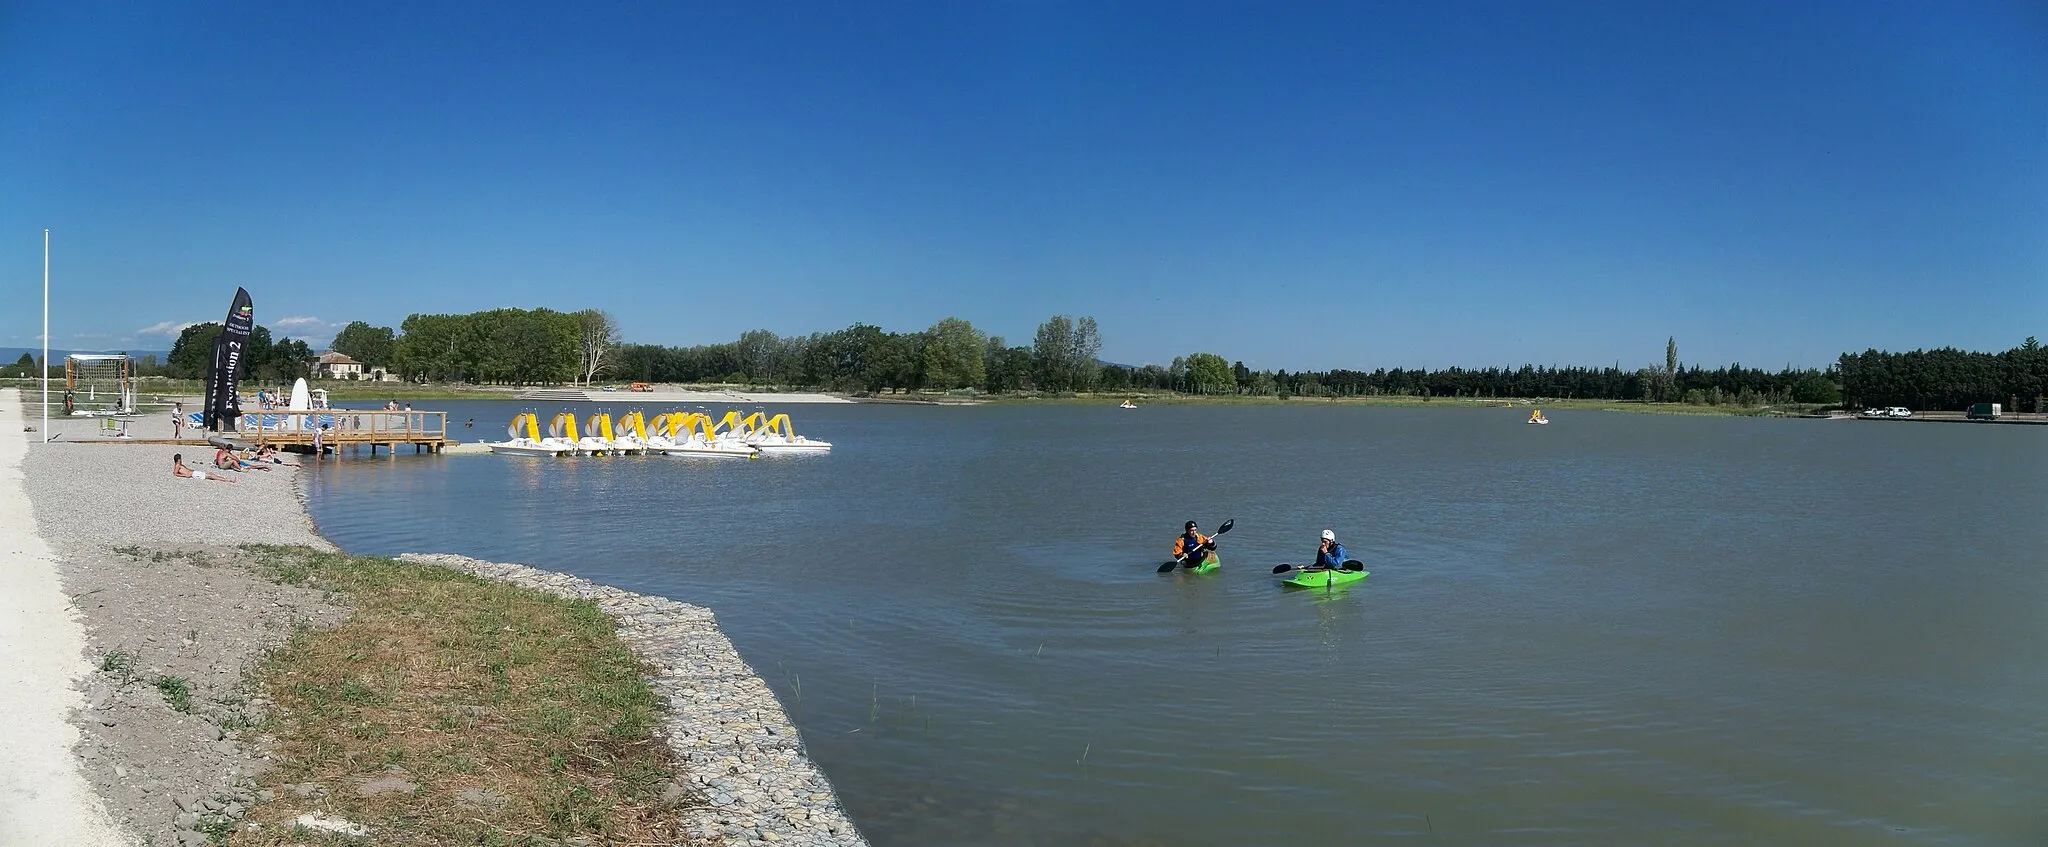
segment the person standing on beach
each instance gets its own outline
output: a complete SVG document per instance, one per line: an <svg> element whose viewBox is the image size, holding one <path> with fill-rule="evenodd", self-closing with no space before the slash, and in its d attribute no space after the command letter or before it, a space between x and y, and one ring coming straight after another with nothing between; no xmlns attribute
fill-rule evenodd
<svg viewBox="0 0 2048 847"><path fill-rule="evenodd" d="M185 419L185 415L181 402L177 402L173 404L172 414L173 436L174 440L182 438L182 431Z"/></svg>

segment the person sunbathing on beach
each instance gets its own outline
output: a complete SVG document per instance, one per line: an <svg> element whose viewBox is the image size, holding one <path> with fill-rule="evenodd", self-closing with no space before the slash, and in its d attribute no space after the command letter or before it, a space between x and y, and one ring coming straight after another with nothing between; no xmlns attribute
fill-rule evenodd
<svg viewBox="0 0 2048 847"><path fill-rule="evenodd" d="M275 445L269 444L264 444L257 449L252 456L246 457L249 461L295 467L299 466L295 463L288 463L278 457Z"/></svg>
<svg viewBox="0 0 2048 847"><path fill-rule="evenodd" d="M232 483L236 480L216 473L210 477L206 472L190 469L182 463L182 454L173 454L173 477L204 480L209 479Z"/></svg>
<svg viewBox="0 0 2048 847"><path fill-rule="evenodd" d="M217 448L215 456L215 466L224 470L243 471L252 468L268 471L270 467L262 465L258 465L243 459L225 448Z"/></svg>

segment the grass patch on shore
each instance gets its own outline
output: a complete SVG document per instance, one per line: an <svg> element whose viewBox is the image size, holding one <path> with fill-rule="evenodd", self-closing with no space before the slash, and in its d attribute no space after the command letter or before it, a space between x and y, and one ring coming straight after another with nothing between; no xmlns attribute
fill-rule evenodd
<svg viewBox="0 0 2048 847"><path fill-rule="evenodd" d="M191 713L191 688L189 680L183 677L159 676L152 683L173 710L182 713Z"/></svg>
<svg viewBox="0 0 2048 847"><path fill-rule="evenodd" d="M261 830L238 829L229 844L375 843L381 845L541 845L582 837L604 844L674 844L683 842L676 808L661 795L681 769L658 731L662 704L643 678L641 662L615 637L613 621L592 603L490 581L435 566L292 547L248 547L258 565L276 580L330 590L355 607L349 619L333 629L301 631L267 659L258 676L273 705L260 731L275 738L280 764L261 779L278 796L251 809L245 820L261 823ZM369 827L367 839L294 833L294 817L316 811ZM306 782L321 788L311 799L287 789Z"/></svg>

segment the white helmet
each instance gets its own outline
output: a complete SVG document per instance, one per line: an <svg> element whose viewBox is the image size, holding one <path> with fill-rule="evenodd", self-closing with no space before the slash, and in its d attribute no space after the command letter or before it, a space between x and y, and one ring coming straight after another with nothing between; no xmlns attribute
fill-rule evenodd
<svg viewBox="0 0 2048 847"><path fill-rule="evenodd" d="M1335 540L1335 536L1333 530L1326 529L1321 532L1321 538L1325 540Z"/></svg>

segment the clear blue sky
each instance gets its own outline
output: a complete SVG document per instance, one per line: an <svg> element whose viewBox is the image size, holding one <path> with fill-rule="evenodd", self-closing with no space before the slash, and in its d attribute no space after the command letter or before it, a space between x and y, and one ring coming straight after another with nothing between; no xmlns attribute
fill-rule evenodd
<svg viewBox="0 0 2048 847"><path fill-rule="evenodd" d="M1133 3L951 1L922 3L397 4L9 3L0 15L0 345L33 346L40 326L41 229L52 229L55 346L167 348L166 327L221 318L237 284L252 290L260 323L319 342L352 318L395 326L406 314L536 306L610 309L633 341L684 345L729 340L750 327L802 334L862 321L905 332L954 314L1020 344L1051 313L1096 316L1106 359L1143 364L1202 349L1270 369L1566 363L1634 367L1660 359L1667 334L1690 363L1822 366L1846 349L1946 346L2000 351L2048 330L2048 5L2017 2L1779 2Z"/></svg>

